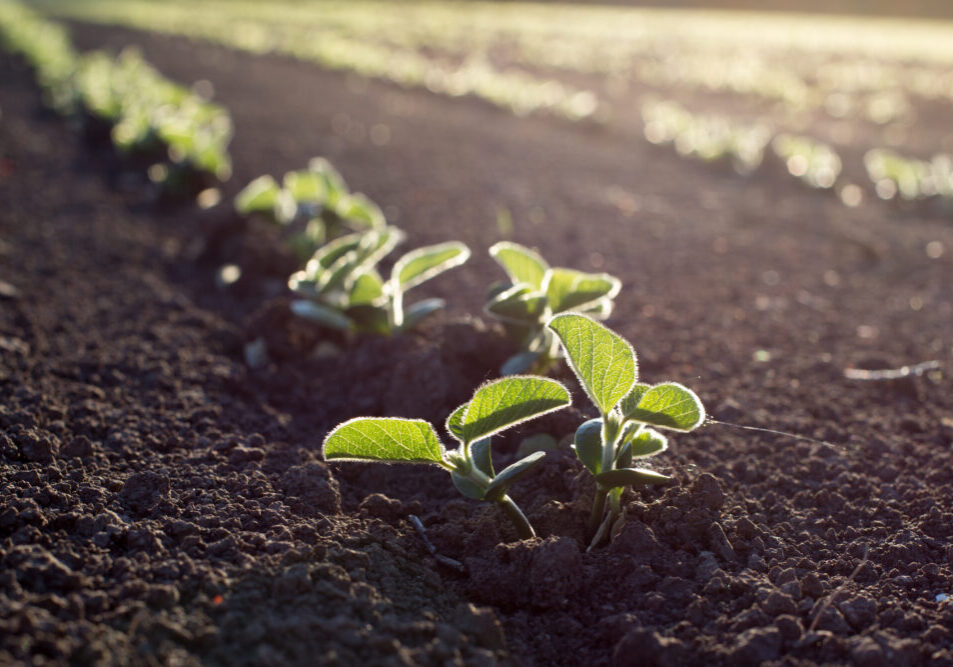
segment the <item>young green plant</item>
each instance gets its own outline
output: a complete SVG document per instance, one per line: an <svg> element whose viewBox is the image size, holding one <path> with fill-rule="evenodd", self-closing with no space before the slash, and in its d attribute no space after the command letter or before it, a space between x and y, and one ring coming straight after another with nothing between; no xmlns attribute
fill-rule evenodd
<svg viewBox="0 0 953 667"><path fill-rule="evenodd" d="M696 394L681 384L670 382L653 385L639 383L636 354L631 345L609 329L586 316L574 312L555 316L548 324L564 348L568 362L600 416L582 424L576 431L573 447L579 459L595 477L596 491L589 526L590 549L603 542L620 512L621 494L625 487L638 484L663 484L671 478L652 470L632 466L635 460L656 455L667 449L667 438L655 428L684 432L697 428L705 419L704 407Z"/></svg>
<svg viewBox="0 0 953 667"><path fill-rule="evenodd" d="M405 308L404 298L407 291L440 274L465 262L471 254L464 244L453 241L419 248L406 253L395 262L386 281L381 276L377 266L405 236L402 231L392 225L378 229L342 236L319 248L303 270L291 275L288 286L303 299L292 301L291 308L295 314L330 328L346 331L360 331L389 335L414 329L423 319L445 306L443 299L424 299Z"/></svg>
<svg viewBox="0 0 953 667"><path fill-rule="evenodd" d="M489 253L506 272L510 281L492 286L485 308L487 314L502 321L510 334L520 342L521 350L506 361L500 370L503 376L531 371L544 372L560 357L560 346L552 332L546 328L546 323L556 314L568 311L582 312L598 319L604 319L611 314L614 299L622 285L617 278L605 273L588 273L566 268L552 267L535 251L513 242L500 242L489 248Z"/></svg>
<svg viewBox="0 0 953 667"><path fill-rule="evenodd" d="M385 218L379 207L365 195L351 192L341 175L328 160L318 157L311 159L307 168L286 172L280 185L271 175L264 175L252 180L234 199L235 210L242 215L260 214L273 223L293 230L289 241L296 252L307 258L322 245L350 232L382 229L385 225Z"/></svg>
<svg viewBox="0 0 953 667"><path fill-rule="evenodd" d="M323 447L325 460L351 460L393 463L423 463L437 465L448 471L456 488L466 497L496 503L513 523L521 539L534 537L535 533L527 518L507 493L510 486L542 461L545 452L536 452L515 462L496 474L492 461L490 438L504 430L525 421L568 406L571 400L568 390L556 381L541 377L517 376L492 381L479 387L470 400L453 411L446 421L446 429L457 442L456 449L447 450L429 422L415 419L359 417L340 424L327 435Z"/></svg>

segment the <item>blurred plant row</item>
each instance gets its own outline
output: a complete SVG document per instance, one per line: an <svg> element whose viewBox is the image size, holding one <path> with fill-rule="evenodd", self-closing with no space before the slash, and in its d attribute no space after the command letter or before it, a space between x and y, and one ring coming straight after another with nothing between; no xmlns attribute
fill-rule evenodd
<svg viewBox="0 0 953 667"><path fill-rule="evenodd" d="M773 134L771 129L763 123L747 124L730 120L722 115L693 113L676 102L668 100L652 100L642 105L643 133L650 143L673 147L679 155L711 164L725 165L742 175L752 174L772 162L809 187L817 189L838 189L844 202L854 204L861 191L859 187L843 180L844 164L835 147L808 136L786 133ZM863 165L874 192L879 199L905 201L938 201L944 213L953 211L953 155L940 153L927 160L906 156L892 150L876 148L864 153Z"/></svg>
<svg viewBox="0 0 953 667"><path fill-rule="evenodd" d="M99 50L81 54L74 50L67 33L61 26L42 19L26 7L14 2L0 3L0 39L7 50L21 55L33 69L46 103L57 112L78 120L89 138L108 137L120 155L136 163L148 166L150 179L170 189L196 190L231 177L231 163L227 148L232 136L232 119L223 107L211 103L198 94L167 79L145 61L137 50L127 49L115 57Z"/></svg>

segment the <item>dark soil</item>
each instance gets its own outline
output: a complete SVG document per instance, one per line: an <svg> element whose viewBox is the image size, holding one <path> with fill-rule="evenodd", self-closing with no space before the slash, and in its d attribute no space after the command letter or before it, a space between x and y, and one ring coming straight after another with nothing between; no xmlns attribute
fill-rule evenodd
<svg viewBox="0 0 953 667"><path fill-rule="evenodd" d="M473 100L444 100L295 63L125 30L74 25L80 46L137 44L163 73L181 81L208 79L235 118L235 175L224 200L254 176L300 167L313 155L327 155L356 189L366 191L409 236L409 246L458 238L473 248L474 259L420 291L449 298L451 309L416 336L357 340L336 357L309 353L334 338L289 319L279 294L291 261L266 229L234 222L227 208L156 210L145 191L41 109L27 70L5 58L0 69L0 563L0 663L65 664L768 664L953 665L953 582L953 340L953 224L872 202L851 210L782 176L743 179L705 169L600 129L512 118ZM442 419L512 352L500 330L471 317L498 271L484 251L501 233L493 219L500 208L512 212L514 240L536 246L554 264L610 271L625 283L610 325L635 344L644 381L679 380L697 390L715 419L802 434L813 441L711 425L676 440L657 465L677 481L663 488L626 492L625 517L609 547L585 554L582 531L593 486L569 451L550 453L541 471L513 489L541 537L521 542L494 508L462 499L439 469L322 463L319 443L334 424L361 413ZM521 436L547 431L560 438L593 410L576 389L576 408L533 423L494 446L500 463L510 460ZM886 369L936 359L941 370L919 377L867 382L845 378L845 367ZM258 336L269 341L270 363L255 371L243 364L243 344ZM464 563L462 572L435 560L407 519L419 515L439 553ZM243 279L229 289L215 288L215 270L226 261L243 265ZM931 241L946 251L933 260L924 251Z"/></svg>

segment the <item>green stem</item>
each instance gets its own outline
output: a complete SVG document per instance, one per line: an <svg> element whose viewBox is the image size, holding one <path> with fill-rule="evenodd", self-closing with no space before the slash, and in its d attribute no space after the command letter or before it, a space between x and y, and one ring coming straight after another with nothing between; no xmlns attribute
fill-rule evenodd
<svg viewBox="0 0 953 667"><path fill-rule="evenodd" d="M392 330L396 332L403 324L404 320L403 297L403 291L396 280L392 278L390 288L391 293L390 310L389 317Z"/></svg>
<svg viewBox="0 0 953 667"><path fill-rule="evenodd" d="M606 505L606 501L609 489L597 483L597 485L591 513L588 526L588 539L593 540L596 536L603 519Z"/></svg>
<svg viewBox="0 0 953 667"><path fill-rule="evenodd" d="M508 495L504 494L497 503L512 522L518 533L520 539L530 539L537 536L532 526L522 511Z"/></svg>
<svg viewBox="0 0 953 667"><path fill-rule="evenodd" d="M621 506L620 502L622 489L618 487L608 489L604 498L608 498L608 505L606 508L605 515L592 538L587 550L590 551L601 544L607 538L612 527L621 512Z"/></svg>

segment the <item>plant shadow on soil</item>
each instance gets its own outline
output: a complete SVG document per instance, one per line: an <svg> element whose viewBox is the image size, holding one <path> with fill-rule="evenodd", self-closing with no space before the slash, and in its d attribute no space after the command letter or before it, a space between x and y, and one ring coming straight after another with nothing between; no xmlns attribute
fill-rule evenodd
<svg viewBox="0 0 953 667"><path fill-rule="evenodd" d="M830 415L820 414L837 446L708 432L682 438L662 464L677 483L624 496L625 516L608 548L584 554L581 539L592 483L569 451L551 452L540 473L513 488L540 538L520 543L495 508L459 498L443 471L420 466L326 465L317 456L323 434L337 422L361 414L416 416L441 423L512 352L499 331L476 320L443 315L415 336L361 340L335 358L300 358L326 336L290 318L278 290L289 264L268 228L243 229L222 213L145 215L136 195L109 190L62 126L36 115L38 101L25 71L3 60L3 159L14 166L0 182L0 205L12 213L0 223L0 238L24 252L6 251L3 279L21 286L21 298L3 302L0 425L3 485L0 530L1 661L19 662L45 656L55 662L129 661L240 664L736 664L846 662L869 664L953 664L953 608L933 595L952 591L953 507L933 492L953 483L949 465L952 429L926 430L921 419L902 423L904 438L871 440L863 453ZM569 434L588 412L581 392L574 388L577 407L539 420L497 445L504 464L522 434ZM924 392L923 379L860 388L862 401L919 408ZM226 261L240 261L246 274L231 292L208 292L216 268ZM406 519L419 515L439 553L464 563L464 574L436 562ZM240 359L244 342L266 338L272 363L253 372ZM744 408L719 395L714 415L729 420L744 416ZM919 457L935 463L919 478L906 461ZM811 417L791 420L790 428L809 427Z"/></svg>

